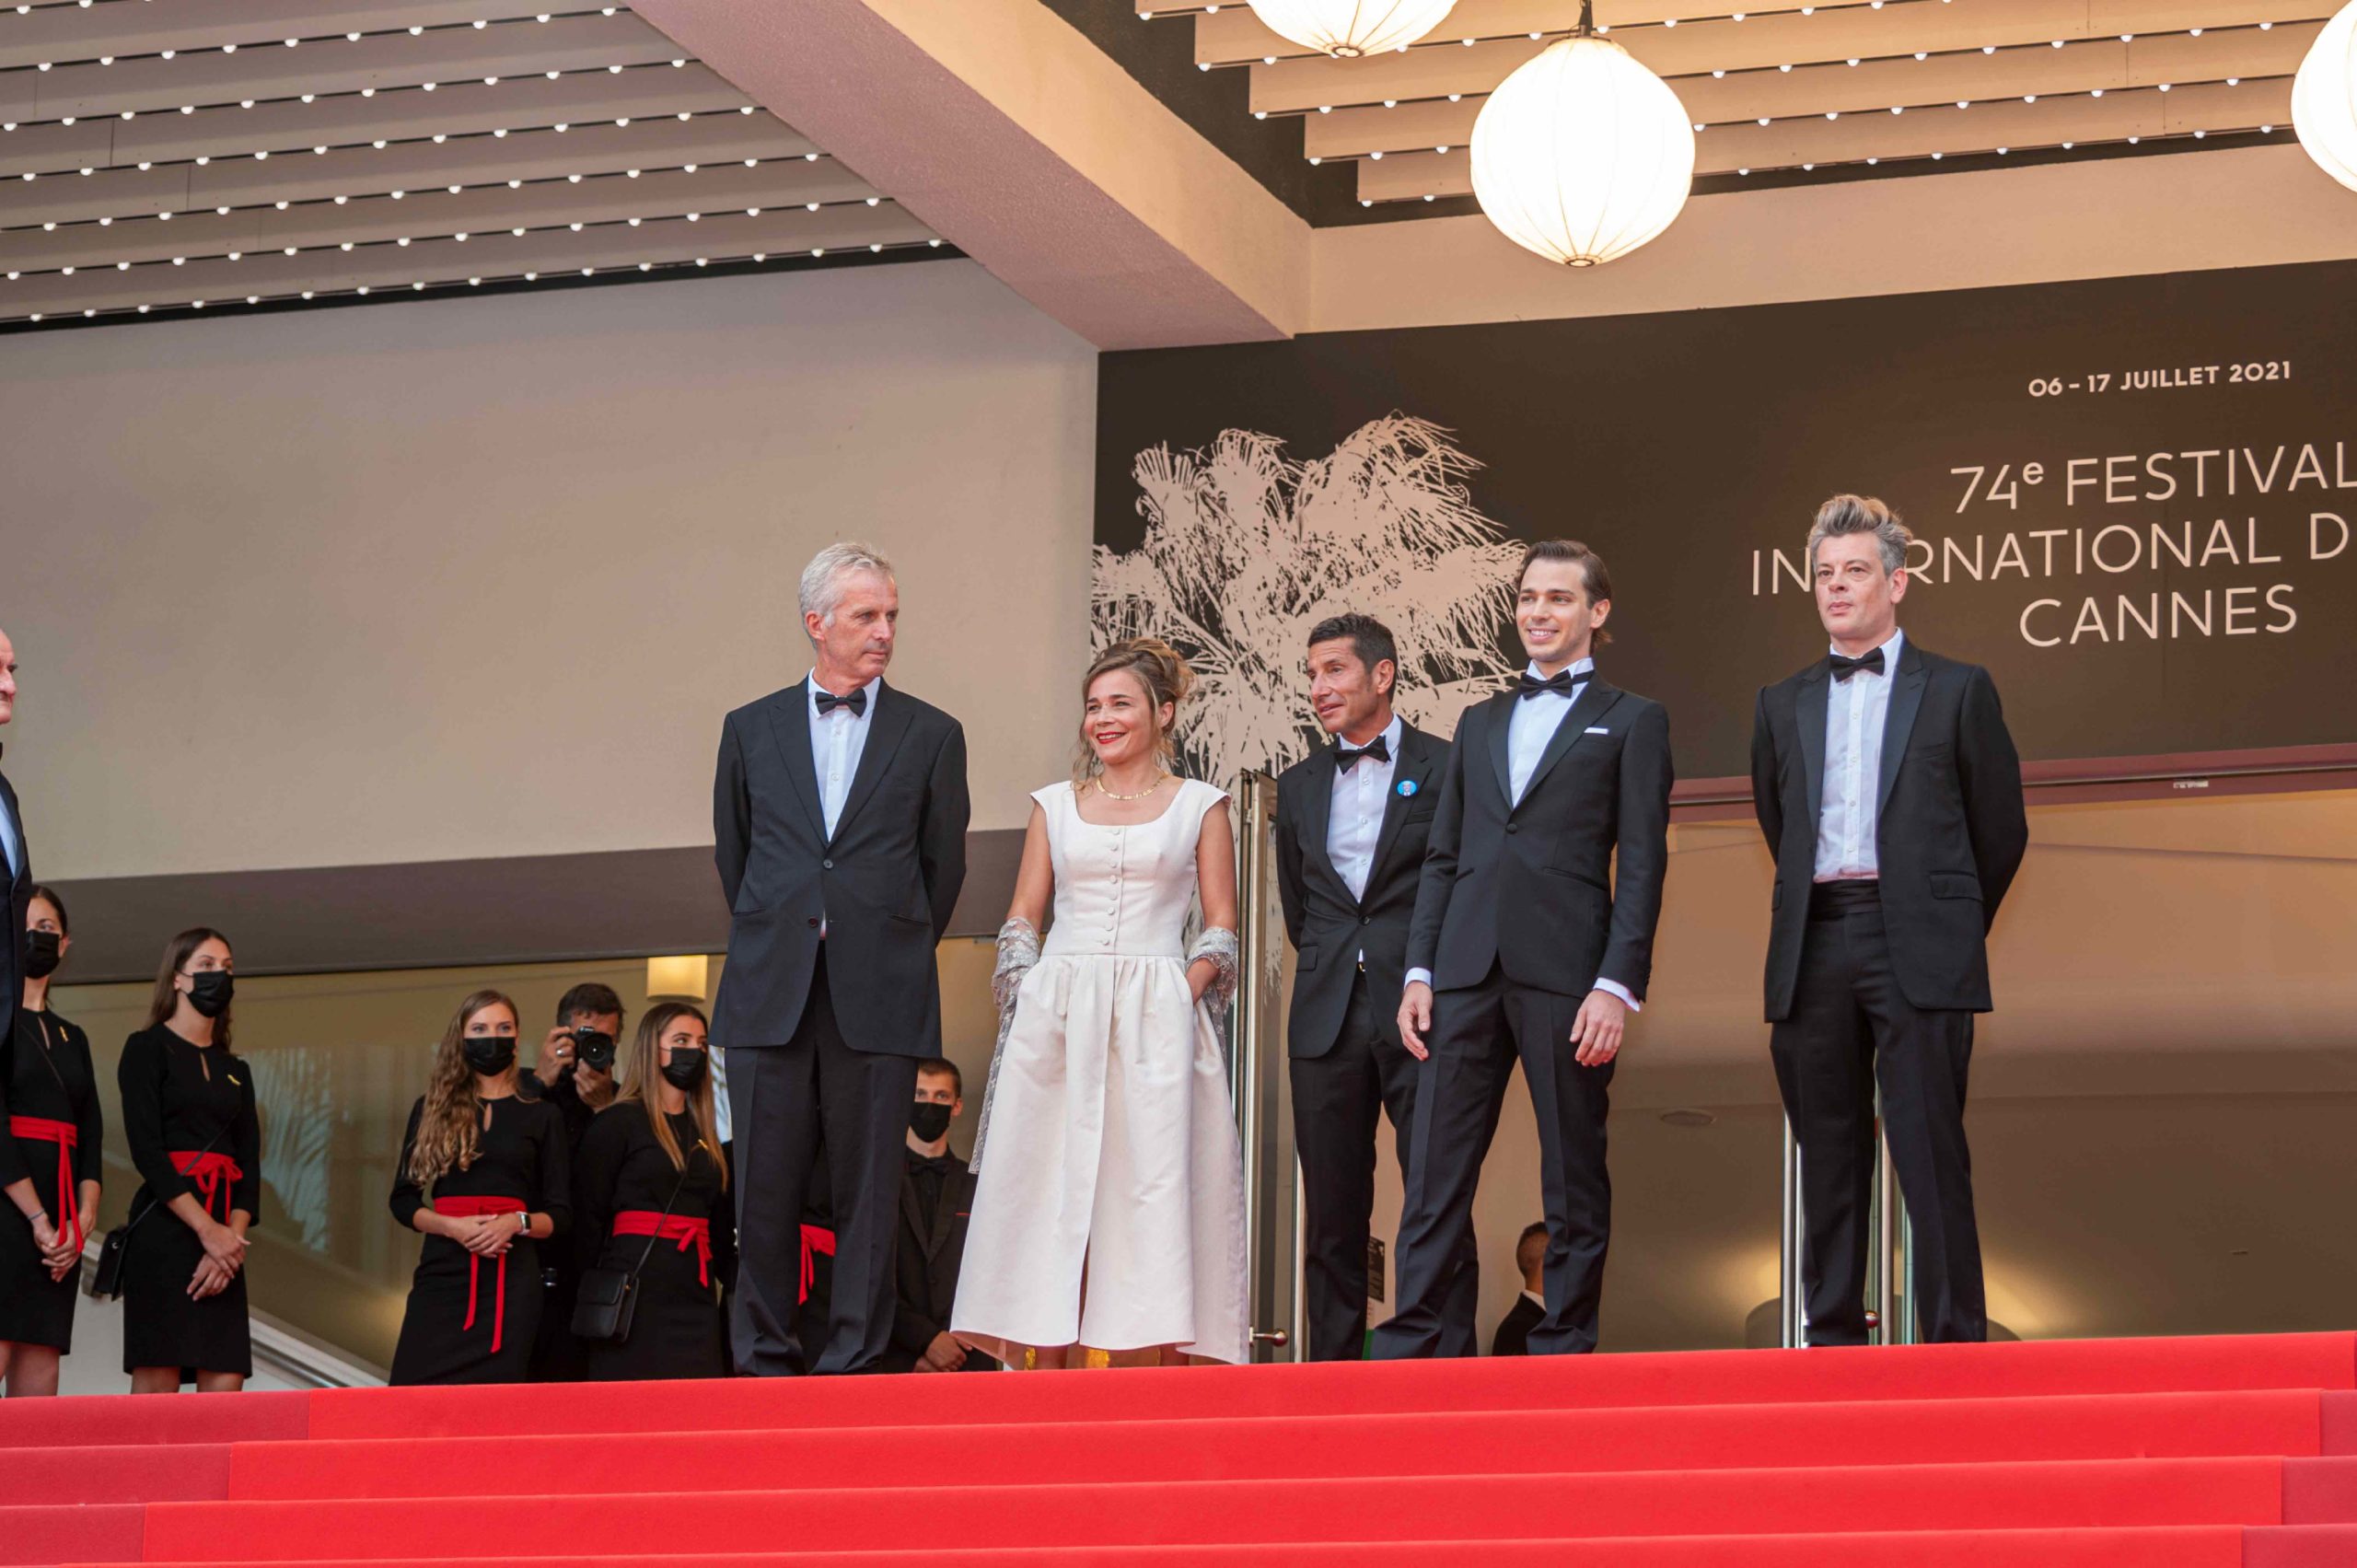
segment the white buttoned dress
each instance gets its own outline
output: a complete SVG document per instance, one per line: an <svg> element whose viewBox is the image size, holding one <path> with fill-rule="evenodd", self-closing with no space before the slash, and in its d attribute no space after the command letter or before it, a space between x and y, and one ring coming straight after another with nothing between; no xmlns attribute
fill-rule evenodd
<svg viewBox="0 0 2357 1568"><path fill-rule="evenodd" d="M1161 818L1121 828L1084 821L1069 783L1034 792L1044 812L1054 879L1053 919L1036 966L1022 981L997 1074L951 1326L956 1336L1020 1365L1023 1348L1077 1345L1115 1353L1170 1345L1213 1361L1243 1362L1248 1353L1246 1235L1240 1148L1222 1050L1208 1012L1191 998L1183 933L1197 889L1196 850L1205 815L1227 805L1225 794L1199 781L1185 781Z"/></svg>

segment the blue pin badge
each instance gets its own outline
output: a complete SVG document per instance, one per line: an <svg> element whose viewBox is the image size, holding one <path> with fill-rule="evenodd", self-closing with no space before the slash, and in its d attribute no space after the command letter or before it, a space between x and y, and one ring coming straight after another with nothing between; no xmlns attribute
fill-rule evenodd
<svg viewBox="0 0 2357 1568"><path fill-rule="evenodd" d="M1413 796L1418 791L1417 782L1412 779L1402 779L1396 784L1396 791L1402 797Z"/></svg>

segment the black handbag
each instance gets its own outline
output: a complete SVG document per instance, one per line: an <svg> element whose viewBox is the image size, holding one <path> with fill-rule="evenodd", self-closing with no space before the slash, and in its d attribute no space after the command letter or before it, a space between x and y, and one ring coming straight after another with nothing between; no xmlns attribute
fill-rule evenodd
<svg viewBox="0 0 2357 1568"><path fill-rule="evenodd" d="M113 1301L120 1297L122 1290L122 1276L130 1234L152 1214L167 1205L151 1192L149 1205L129 1218L126 1223L109 1231L103 1238L97 1264L84 1278L84 1292L94 1300ZM218 1132L199 1150L200 1155L211 1152L223 1134Z"/></svg>
<svg viewBox="0 0 2357 1568"><path fill-rule="evenodd" d="M620 1344L627 1342L634 1317L637 1280L660 1238L660 1220L636 1264L630 1269L593 1268L582 1272L571 1322L571 1332L586 1342ZM685 1159L678 1180L662 1214L662 1220L668 1219L683 1189L693 1156L693 1152Z"/></svg>

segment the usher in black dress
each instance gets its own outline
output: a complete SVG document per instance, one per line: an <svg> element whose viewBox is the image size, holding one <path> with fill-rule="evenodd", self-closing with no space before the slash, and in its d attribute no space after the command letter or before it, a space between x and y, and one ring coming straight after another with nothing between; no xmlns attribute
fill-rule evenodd
<svg viewBox="0 0 2357 1568"><path fill-rule="evenodd" d="M659 1145L644 1103L621 1103L599 1112L582 1139L575 1179L576 1238L583 1266L628 1270L640 1266L632 1330L624 1343L593 1343L586 1348L588 1377L597 1380L724 1377L730 1370L718 1292L734 1271L735 1249L731 1205L722 1188L718 1153L700 1144L695 1121L685 1112L669 1117L669 1127L688 1158L684 1177Z"/></svg>
<svg viewBox="0 0 2357 1568"><path fill-rule="evenodd" d="M391 1368L393 1385L524 1382L544 1303L539 1241L520 1237L502 1258L479 1257L446 1237L428 1235L424 1239ZM558 1238L565 1233L569 1213L567 1138L562 1112L552 1104L512 1096L485 1101L490 1121L479 1131L477 1155L468 1169L446 1171L433 1185L432 1201L409 1174L424 1104L422 1097L410 1115L389 1205L396 1220L410 1228L420 1209L431 1206L441 1212L521 1211L549 1214Z"/></svg>
<svg viewBox="0 0 2357 1568"><path fill-rule="evenodd" d="M87 1038L77 1027L51 1012L18 1014L12 1040L0 1040L0 1188L29 1179L53 1225L77 1243L96 1224L96 1215L73 1214L80 1183L100 1179L101 1112ZM69 1353L79 1268L53 1282L42 1262L30 1225L12 1203L0 1203L0 1342L42 1345Z"/></svg>
<svg viewBox="0 0 2357 1568"><path fill-rule="evenodd" d="M126 1223L133 1224L122 1263L123 1367L178 1366L186 1383L199 1372L252 1374L245 1270L241 1269L223 1291L201 1301L186 1294L203 1252L195 1232L163 1205L182 1192L194 1195L215 1220L226 1223L232 1210L243 1210L260 1224L261 1144L251 1073L244 1061L222 1048L194 1046L162 1023L129 1037L117 1068L125 1138L144 1184L133 1199Z"/></svg>

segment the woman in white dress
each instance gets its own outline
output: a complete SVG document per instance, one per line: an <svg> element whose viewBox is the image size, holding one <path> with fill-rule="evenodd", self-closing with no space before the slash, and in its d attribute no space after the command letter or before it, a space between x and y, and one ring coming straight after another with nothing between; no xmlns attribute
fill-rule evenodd
<svg viewBox="0 0 2357 1568"><path fill-rule="evenodd" d="M1172 775L1171 727L1191 677L1167 644L1138 639L1109 649L1087 671L1075 779L1037 791L1013 903L999 942L1001 1033L973 1159L979 1178L950 1330L960 1340L1016 1367L1245 1361L1248 1342L1241 1155L1213 1014L1234 991L1237 902L1233 827L1224 793ZM1190 948L1184 926L1199 896L1205 931ZM1054 918L1043 944L1037 934L1052 900Z"/></svg>

